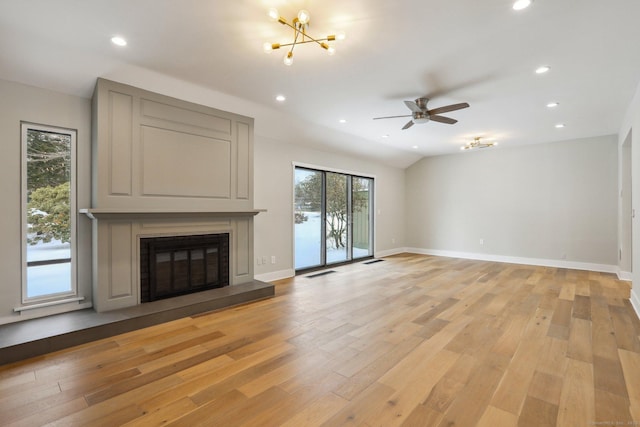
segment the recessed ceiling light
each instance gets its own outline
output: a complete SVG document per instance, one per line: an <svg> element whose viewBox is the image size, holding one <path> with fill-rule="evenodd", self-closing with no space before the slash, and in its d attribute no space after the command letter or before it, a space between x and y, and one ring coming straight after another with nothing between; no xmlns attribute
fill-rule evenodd
<svg viewBox="0 0 640 427"><path fill-rule="evenodd" d="M276 99L276 101L280 102L284 102L286 99L287 98L283 95L277 95L275 99Z"/></svg>
<svg viewBox="0 0 640 427"><path fill-rule="evenodd" d="M526 8L530 6L532 2L531 0L516 0L513 4L513 6L512 6L514 10L521 10Z"/></svg>
<svg viewBox="0 0 640 427"><path fill-rule="evenodd" d="M417 149L420 148L416 145L412 146L413 149Z"/></svg>
<svg viewBox="0 0 640 427"><path fill-rule="evenodd" d="M384 138L388 138L390 136L387 134L385 134L380 137Z"/></svg>
<svg viewBox="0 0 640 427"><path fill-rule="evenodd" d="M341 119L340 118L339 123L345 123L348 121L345 119Z"/></svg>
<svg viewBox="0 0 640 427"><path fill-rule="evenodd" d="M549 102L547 105L548 108L554 108L558 106L560 104L557 102Z"/></svg>
<svg viewBox="0 0 640 427"><path fill-rule="evenodd" d="M122 37L120 36L114 36L111 38L111 42L116 45L119 46L125 46L127 45L127 41Z"/></svg>
<svg viewBox="0 0 640 427"><path fill-rule="evenodd" d="M536 69L535 72L538 74L543 74L549 71L550 69L550 67L545 65L546 66L541 66Z"/></svg>
<svg viewBox="0 0 640 427"><path fill-rule="evenodd" d="M561 123L557 124L554 126L559 129L564 128L565 126L565 124Z"/></svg>

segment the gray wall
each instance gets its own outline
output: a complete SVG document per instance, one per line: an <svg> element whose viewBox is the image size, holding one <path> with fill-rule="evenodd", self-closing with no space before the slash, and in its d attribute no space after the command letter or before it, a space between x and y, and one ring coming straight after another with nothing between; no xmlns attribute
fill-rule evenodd
<svg viewBox="0 0 640 427"><path fill-rule="evenodd" d="M2 137L2 156L0 156L0 195L2 199L0 206L0 234L2 241L0 248L0 324L8 322L67 309L63 306L27 311L20 315L14 313L13 308L21 305L21 144L21 121L73 129L77 130L78 164L77 185L78 207L88 207L90 188L90 125L91 111L90 100L0 80L0 133ZM78 222L79 243L78 250L78 274L79 294L90 301L91 253L91 225L87 218L79 217Z"/></svg>
<svg viewBox="0 0 640 427"><path fill-rule="evenodd" d="M407 245L412 248L537 259L562 260L613 266L617 265L617 145L615 135L570 141L511 148L504 146L472 152L423 159L406 170L406 225Z"/></svg>

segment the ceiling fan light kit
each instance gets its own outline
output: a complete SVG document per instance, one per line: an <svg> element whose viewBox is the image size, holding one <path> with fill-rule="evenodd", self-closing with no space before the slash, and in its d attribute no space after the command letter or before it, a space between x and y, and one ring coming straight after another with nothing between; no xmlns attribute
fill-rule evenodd
<svg viewBox="0 0 640 427"><path fill-rule="evenodd" d="M493 147L499 144L495 141L486 143L481 142L481 138L479 137L475 137L473 141L468 143L460 148L462 151L476 149Z"/></svg>
<svg viewBox="0 0 640 427"><path fill-rule="evenodd" d="M469 107L469 103L458 103L432 109L431 110L427 109L427 105L429 98L425 97L421 97L413 101L404 101L405 105L412 111L412 114L406 115L379 117L374 118L374 120L407 117L411 117L411 120L403 126L402 130L406 130L415 124L421 124L426 123L429 121L434 121L447 124L454 124L458 122L456 120L439 114L449 112Z"/></svg>
<svg viewBox="0 0 640 427"><path fill-rule="evenodd" d="M268 13L270 19L294 30L293 39L290 43L265 43L263 46L265 52L268 53L286 46L289 48L283 59L284 64L289 66L293 64L293 54L294 48L298 45L309 43L315 43L326 51L330 55L335 55L335 48L327 43L345 39L345 33L330 34L323 38L314 38L307 32L310 19L310 15L308 11L301 9L291 23L281 16L276 8L271 8Z"/></svg>

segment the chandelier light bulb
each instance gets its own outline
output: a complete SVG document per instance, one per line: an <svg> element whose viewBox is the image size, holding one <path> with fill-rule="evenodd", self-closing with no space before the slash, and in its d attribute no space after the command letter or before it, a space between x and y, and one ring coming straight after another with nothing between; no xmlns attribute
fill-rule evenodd
<svg viewBox="0 0 640 427"><path fill-rule="evenodd" d="M268 12L268 17L269 15L270 20L274 21L278 21L280 16L278 10L275 8L270 8Z"/></svg>
<svg viewBox="0 0 640 427"><path fill-rule="evenodd" d="M291 66L293 63L293 54L290 50L285 56L283 60L284 64L288 66Z"/></svg>
<svg viewBox="0 0 640 427"><path fill-rule="evenodd" d="M331 56L335 54L335 48L331 46L327 48L328 55L330 55Z"/></svg>
<svg viewBox="0 0 640 427"><path fill-rule="evenodd" d="M304 25L308 23L310 19L310 15L308 11L303 9L299 11L297 16L300 23Z"/></svg>
<svg viewBox="0 0 640 427"><path fill-rule="evenodd" d="M345 32L342 31L337 33L336 34L335 36L336 40L341 41L345 40L346 36Z"/></svg>
<svg viewBox="0 0 640 427"><path fill-rule="evenodd" d="M263 45L263 49L265 53L271 53L273 49L272 48L272 44L268 42L265 42Z"/></svg>

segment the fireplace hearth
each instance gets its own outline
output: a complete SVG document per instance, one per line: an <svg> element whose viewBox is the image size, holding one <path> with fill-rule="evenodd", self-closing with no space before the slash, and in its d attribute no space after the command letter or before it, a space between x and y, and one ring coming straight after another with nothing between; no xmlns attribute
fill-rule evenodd
<svg viewBox="0 0 640 427"><path fill-rule="evenodd" d="M148 302L225 286L229 286L229 233L224 233L198 235L153 237L140 239L140 267L141 303Z"/></svg>

